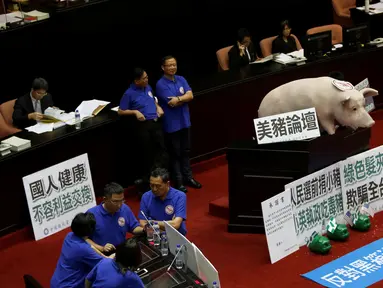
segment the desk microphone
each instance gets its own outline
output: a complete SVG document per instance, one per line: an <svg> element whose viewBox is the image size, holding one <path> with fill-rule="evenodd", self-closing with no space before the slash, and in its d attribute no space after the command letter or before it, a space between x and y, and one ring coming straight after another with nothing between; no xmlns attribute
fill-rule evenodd
<svg viewBox="0 0 383 288"><path fill-rule="evenodd" d="M154 233L156 233L159 238L161 239L160 235L158 233L154 228L147 217L146 216L145 214L142 210L140 211L141 213L145 218L148 223L151 227L153 229Z"/></svg>
<svg viewBox="0 0 383 288"><path fill-rule="evenodd" d="M176 259L178 255L183 248L184 246L185 248L185 244L182 244L180 248L174 257L173 261L172 261L167 270L167 272L169 271L174 263L174 262Z"/></svg>

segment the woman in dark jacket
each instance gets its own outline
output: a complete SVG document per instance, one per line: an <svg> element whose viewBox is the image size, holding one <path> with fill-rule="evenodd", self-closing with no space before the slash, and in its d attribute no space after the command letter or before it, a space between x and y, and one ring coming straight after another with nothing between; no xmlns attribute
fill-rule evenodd
<svg viewBox="0 0 383 288"><path fill-rule="evenodd" d="M293 52L297 50L297 44L294 37L292 36L291 35L291 27L288 20L286 20L281 22L279 36L273 41L272 46L272 53L282 53L287 54Z"/></svg>

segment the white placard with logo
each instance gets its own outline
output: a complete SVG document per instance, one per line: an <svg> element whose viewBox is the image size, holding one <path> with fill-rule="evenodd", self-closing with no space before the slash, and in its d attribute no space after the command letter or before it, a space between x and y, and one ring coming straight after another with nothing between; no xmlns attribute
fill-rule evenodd
<svg viewBox="0 0 383 288"><path fill-rule="evenodd" d="M305 109L281 114L270 116L254 119L254 123L258 144L263 144L281 142L303 140L318 137L320 136L320 131L315 108L308 108L310 109Z"/></svg>
<svg viewBox="0 0 383 288"><path fill-rule="evenodd" d="M56 233L70 226L71 222L75 215L81 212L85 212L90 208L95 206L96 202L89 163L87 153L50 167L27 176L23 177L23 182L29 209L32 224L36 241Z"/></svg>
<svg viewBox="0 0 383 288"><path fill-rule="evenodd" d="M300 246L304 246L307 242L314 231L321 233L322 225L326 225L331 217L337 218L338 223L342 223L344 214L340 174L339 162L285 185L286 190L291 190L291 199L293 214L295 230Z"/></svg>
<svg viewBox="0 0 383 288"><path fill-rule="evenodd" d="M375 108L373 96L370 96L365 98L365 108L367 112L370 112L374 110ZM370 87L368 78L366 78L355 86L355 90L356 89L359 91L365 88L369 88Z"/></svg>
<svg viewBox="0 0 383 288"><path fill-rule="evenodd" d="M290 190L287 190L261 203L262 207L262 211L265 230L270 257L272 264L289 255L299 249L298 240L295 233L294 222L291 201L291 194Z"/></svg>

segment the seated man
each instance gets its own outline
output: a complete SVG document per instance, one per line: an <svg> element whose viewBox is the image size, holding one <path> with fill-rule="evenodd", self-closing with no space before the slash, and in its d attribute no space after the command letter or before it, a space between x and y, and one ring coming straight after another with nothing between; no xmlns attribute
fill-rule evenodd
<svg viewBox="0 0 383 288"><path fill-rule="evenodd" d="M37 120L41 120L43 118L43 114L46 109L53 106L53 101L51 95L47 93L48 88L48 84L46 80L42 78L37 78L33 81L31 90L32 91L17 99L14 106L13 119L13 124L20 129L35 125Z"/></svg>
<svg viewBox="0 0 383 288"><path fill-rule="evenodd" d="M104 191L104 200L101 204L90 209L87 211L94 214L96 219L96 227L94 233L92 233L87 241L90 244L101 252L107 255L115 251L115 247L123 242L126 238L126 233L129 232L135 234L143 233L143 229L138 222L130 208L125 203L124 194L124 190L118 183L110 183L105 186Z"/></svg>
<svg viewBox="0 0 383 288"><path fill-rule="evenodd" d="M167 221L172 226L185 236L187 232L185 223L186 217L186 197L185 193L170 187L169 174L167 170L163 168L156 168L151 173L150 181L151 191L144 193L141 199L139 217L141 226L144 227L148 223L140 211L143 211L149 220L153 220L159 224L161 230L166 230L163 221Z"/></svg>
<svg viewBox="0 0 383 288"><path fill-rule="evenodd" d="M247 65L251 62L253 62L258 59L254 46L251 40L251 36L249 32L245 28L241 28L237 33L237 41L233 46L228 53L229 57L229 69L231 70L235 69L240 68Z"/></svg>
<svg viewBox="0 0 383 288"><path fill-rule="evenodd" d="M71 224L71 230L73 231L68 233L64 240L60 257L58 261L56 269L51 280L51 288L59 288L72 287L70 288L84 287L84 282L87 275L99 261L106 257L101 253L96 253L96 250L91 247L86 241L86 240L94 231L96 223L93 213L80 213L76 215Z"/></svg>
<svg viewBox="0 0 383 288"><path fill-rule="evenodd" d="M134 116L134 127L141 153L140 156L142 167L140 173L140 177L135 183L138 189L142 193L149 190L149 181L150 171L153 166L163 167L167 167L167 156L164 141L162 126L159 119L164 113L162 108L158 104L153 94L153 90L148 83L148 74L141 68L134 69L134 81L129 88L124 94L120 102L118 113L121 116Z"/></svg>

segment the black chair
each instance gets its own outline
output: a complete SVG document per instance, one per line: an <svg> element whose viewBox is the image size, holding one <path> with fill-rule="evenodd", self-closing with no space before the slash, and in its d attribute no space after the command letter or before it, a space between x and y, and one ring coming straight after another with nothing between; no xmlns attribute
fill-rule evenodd
<svg viewBox="0 0 383 288"><path fill-rule="evenodd" d="M27 274L23 276L25 285L26 288L45 288L32 276Z"/></svg>

